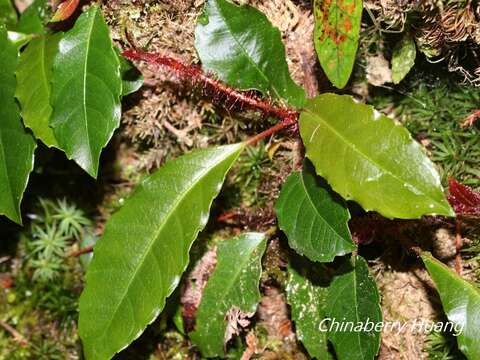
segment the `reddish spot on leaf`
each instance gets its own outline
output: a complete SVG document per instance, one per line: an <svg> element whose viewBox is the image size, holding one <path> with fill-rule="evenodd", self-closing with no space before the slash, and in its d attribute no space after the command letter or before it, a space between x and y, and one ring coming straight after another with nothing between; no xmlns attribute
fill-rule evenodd
<svg viewBox="0 0 480 360"><path fill-rule="evenodd" d="M346 18L345 21L345 25L344 23L345 30L347 33L351 31L352 27L352 26L351 22L349 18Z"/></svg>
<svg viewBox="0 0 480 360"><path fill-rule="evenodd" d="M79 4L80 0L66 0L59 5L54 15L50 21L51 22L58 22L66 20L74 13L77 8Z"/></svg>
<svg viewBox="0 0 480 360"><path fill-rule="evenodd" d="M450 203L454 209L457 215L461 215L480 216L480 193L476 192L469 187L462 184L451 178L449 181L449 190L450 194L448 198Z"/></svg>
<svg viewBox="0 0 480 360"><path fill-rule="evenodd" d="M8 274L0 273L0 288L7 289L12 288L13 286L13 281L12 277Z"/></svg>

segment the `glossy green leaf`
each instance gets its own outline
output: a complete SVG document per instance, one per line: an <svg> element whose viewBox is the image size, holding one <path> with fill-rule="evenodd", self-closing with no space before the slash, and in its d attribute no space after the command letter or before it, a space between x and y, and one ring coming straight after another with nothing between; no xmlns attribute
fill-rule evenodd
<svg viewBox="0 0 480 360"><path fill-rule="evenodd" d="M327 301L328 289L325 285L319 284L312 271L308 267L304 267L297 269L293 266L289 266L288 273L288 278L286 286L286 291L287 301L290 306L292 319L295 324L295 332L298 339L303 344L310 355L319 360L329 360L334 358L328 351L327 334L327 329L323 325ZM309 264L311 268L314 264Z"/></svg>
<svg viewBox="0 0 480 360"><path fill-rule="evenodd" d="M86 286L80 300L79 330L88 360L98 360L109 359L139 336L148 324L152 322L163 309L166 299L177 286L189 260L189 250L194 240L207 223L211 203L220 190L227 172L244 147L243 143L192 152L167 163L155 173L143 181L121 209L113 215L107 224L102 238L96 244L93 258L86 276Z"/></svg>
<svg viewBox="0 0 480 360"><path fill-rule="evenodd" d="M329 80L338 88L343 88L347 83L351 75L357 51L360 31L362 8L362 0L314 0L314 7L315 24L314 33L314 42L316 51L322 67Z"/></svg>
<svg viewBox="0 0 480 360"><path fill-rule="evenodd" d="M333 193L322 179L316 177L315 171L309 162L304 162L303 172L293 172L287 179L282 188L276 204L276 212L280 229L287 235L289 245L298 253L305 256L314 261L327 262L333 261L336 256L340 256L353 251L356 247L351 238L348 226L350 215L345 203L338 195Z"/></svg>
<svg viewBox="0 0 480 360"><path fill-rule="evenodd" d="M398 84L408 73L415 64L416 52L416 46L414 40L410 36L406 36L400 41L395 45L393 52L391 64L392 68L392 77L393 83Z"/></svg>
<svg viewBox="0 0 480 360"><path fill-rule="evenodd" d="M18 52L16 46L9 41L5 27L0 25L0 140L0 215L5 215L12 220L18 223L22 223L20 208L21 200L28 182L29 175L33 168L34 154L36 144L32 136L26 132L22 124L18 107L15 100L15 91L16 85L15 72L18 60Z"/></svg>
<svg viewBox="0 0 480 360"><path fill-rule="evenodd" d="M445 265L431 256L431 254L423 254L422 258L429 273L436 285L442 302L443 308L448 318L455 326L459 333L457 340L459 348L469 359L473 360L480 359L480 289L469 282L463 279Z"/></svg>
<svg viewBox="0 0 480 360"><path fill-rule="evenodd" d="M381 327L376 325L382 323L382 314L379 293L374 279L369 273L367 262L361 256L353 256L339 271L339 275L335 277L329 288L326 312L330 321L329 326L329 339L333 344L338 360L373 360L377 354L380 346ZM334 319L339 325L335 325Z"/></svg>
<svg viewBox="0 0 480 360"><path fill-rule="evenodd" d="M196 316L196 330L188 335L199 348L205 357L219 357L224 356L224 346L228 323L226 319L227 313L233 312L253 315L261 298L259 283L262 270L261 261L266 245L266 239L263 233L246 233L236 238L218 243L217 251L217 262L216 267L205 288Z"/></svg>
<svg viewBox="0 0 480 360"><path fill-rule="evenodd" d="M19 62L16 73L18 85L15 94L20 104L22 116L25 126L31 129L35 137L39 139L48 146L58 147L52 128L48 125L52 112L52 108L50 104L52 69L54 58L58 50L58 44L62 34L56 34L54 35L43 35L39 36L30 42L26 49L21 53Z"/></svg>
<svg viewBox="0 0 480 360"><path fill-rule="evenodd" d="M204 12L197 24L195 35L195 45L203 66L205 70L213 72L218 78L239 89L256 89L277 99L283 99L293 106L303 106L305 95L303 89L294 83L290 76L285 56L285 50L281 38L280 31L271 24L264 14L249 6L237 6L226 0L208 0L205 5Z"/></svg>
<svg viewBox="0 0 480 360"><path fill-rule="evenodd" d="M3 24L10 28L16 24L17 20L17 14L13 5L13 1L9 0L0 0L0 26Z"/></svg>
<svg viewBox="0 0 480 360"><path fill-rule="evenodd" d="M121 55L116 47L116 52L118 56L120 64L120 69L122 81L122 96L126 96L139 90L143 84L144 78L141 72L128 60Z"/></svg>
<svg viewBox="0 0 480 360"><path fill-rule="evenodd" d="M18 32L28 34L43 34L46 29L44 25L45 19L49 16L50 8L48 4L48 0L35 0L21 15L19 20L14 29Z"/></svg>
<svg viewBox="0 0 480 360"><path fill-rule="evenodd" d="M122 87L119 62L111 41L108 28L98 6L94 5L81 15L72 29L65 34L59 44L59 51L56 56L54 62L52 84L52 104L54 111L50 122L59 145L69 158L74 160L93 177L97 177L99 158L102 150L109 141L119 124L121 111L120 98Z"/></svg>
<svg viewBox="0 0 480 360"><path fill-rule="evenodd" d="M313 163L318 174L326 179L335 191L346 199L356 200L367 211L374 210L388 218L418 218L423 215L432 214L454 216L454 213L444 195L439 176L434 165L428 158L420 145L415 141L404 127L395 124L392 120L376 111L370 106L357 103L350 96L327 93L308 101L300 117L300 131L306 150L306 155Z"/></svg>

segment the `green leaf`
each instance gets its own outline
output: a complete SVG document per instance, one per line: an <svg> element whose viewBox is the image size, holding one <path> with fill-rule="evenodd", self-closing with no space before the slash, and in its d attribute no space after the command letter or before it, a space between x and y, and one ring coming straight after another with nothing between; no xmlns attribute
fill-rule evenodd
<svg viewBox="0 0 480 360"><path fill-rule="evenodd" d="M120 100L122 86L120 74L120 65L112 44L109 34L109 30L98 6L93 6L80 16L73 28L64 35L59 45L59 51L56 56L54 62L52 84L52 104L54 111L50 122L59 145L69 158L74 160L93 177L97 177L99 158L102 150L110 140L114 131L119 125L121 111Z"/></svg>
<svg viewBox="0 0 480 360"><path fill-rule="evenodd" d="M328 292L328 288L319 283L311 269L314 264L310 264L299 269L289 266L288 273L288 278L286 286L286 291L287 301L290 306L292 319L295 323L296 335L298 340L302 342L309 354L319 360L329 360L334 358L328 351L327 332L323 324L325 318L325 314Z"/></svg>
<svg viewBox="0 0 480 360"><path fill-rule="evenodd" d="M21 50L20 49L27 44L34 38L34 34L26 34L17 32L9 31L8 32L8 37L9 41L13 43L17 49Z"/></svg>
<svg viewBox="0 0 480 360"><path fill-rule="evenodd" d="M375 281L369 273L368 266L365 260L359 256L353 256L339 271L339 275L335 277L329 288L326 313L331 320L329 326L329 339L333 344L338 360L363 360L374 359L379 350L381 329L376 325L382 323L382 314L379 293ZM341 325L335 325L334 321L344 325L342 330ZM354 327L346 325L350 322L353 323Z"/></svg>
<svg viewBox="0 0 480 360"><path fill-rule="evenodd" d="M456 329L461 329L457 338L459 348L469 359L473 360L480 359L480 289L469 282L463 279L442 263L431 256L431 254L426 253L421 256L429 273L435 283L439 293L445 313L450 321L454 324Z"/></svg>
<svg viewBox="0 0 480 360"><path fill-rule="evenodd" d="M45 33L44 21L49 15L49 11L48 0L35 0L21 15L17 25L15 26L15 30L21 33L30 34L34 33L37 34L41 34Z"/></svg>
<svg viewBox="0 0 480 360"><path fill-rule="evenodd" d="M398 84L408 73L415 64L416 52L416 48L414 40L409 36L405 36L402 40L397 43L393 51L392 60L392 77L393 83Z"/></svg>
<svg viewBox="0 0 480 360"><path fill-rule="evenodd" d="M93 258L86 276L86 286L80 300L79 330L88 360L109 359L139 336L148 324L152 322L163 309L166 299L177 286L189 260L189 250L194 240L207 222L212 201L219 192L227 172L243 148L243 143L196 151L166 163L162 168L142 182L125 204L107 223L103 237L96 244Z"/></svg>
<svg viewBox="0 0 480 360"><path fill-rule="evenodd" d="M256 89L275 98L286 100L289 104L299 107L303 105L305 96L303 89L294 83L290 76L285 56L285 51L280 32L277 28L273 27L265 15L254 8L249 6L237 6L225 0L208 0L205 6L203 15L199 19L195 33L195 46L205 70L213 72L221 80L238 89Z"/></svg>
<svg viewBox="0 0 480 360"><path fill-rule="evenodd" d="M13 2L10 0L0 0L0 26L3 24L7 26L9 28L15 25L17 21L17 14L13 5Z"/></svg>
<svg viewBox="0 0 480 360"><path fill-rule="evenodd" d="M18 107L15 100L15 93L16 83L15 74L18 58L18 52L16 46L9 41L5 27L0 25L0 141L0 215L5 215L12 220L20 224L22 223L20 208L21 200L28 182L29 175L33 168L34 158L34 152L36 144L32 136L26 132L22 124Z"/></svg>
<svg viewBox="0 0 480 360"><path fill-rule="evenodd" d="M345 203L338 195L333 193L325 182L316 177L314 169L309 162L304 162L303 172L293 172L287 179L282 188L276 204L276 212L280 229L287 235L289 245L298 253L305 256L314 261L327 262L333 261L336 256L340 256L353 251L356 247L351 238L348 226L350 215Z"/></svg>
<svg viewBox="0 0 480 360"><path fill-rule="evenodd" d="M235 313L241 312L253 316L261 297L259 289L259 282L262 270L261 261L266 245L266 239L263 233L246 233L236 238L218 243L217 252L217 262L215 270L205 288L197 313L195 331L189 334L193 342L198 346L205 357L224 357L224 343L229 340L228 336L226 315L231 311Z"/></svg>
<svg viewBox="0 0 480 360"><path fill-rule="evenodd" d="M434 166L418 143L412 139L408 131L403 127L395 124L392 120L376 111L370 106L357 103L350 96L330 94L324 94L308 101L306 106L300 117L300 131L306 150L306 155L313 163L318 174L326 179L335 191L346 199L356 201L368 211L372 209L389 218L418 218L423 215L432 214L454 216L454 213L444 195L439 176Z"/></svg>
<svg viewBox="0 0 480 360"><path fill-rule="evenodd" d="M314 0L314 7L315 26L314 31L314 42L316 51L322 67L329 80L338 88L343 88L347 83L351 74L355 60L358 45L360 30L362 10L362 0Z"/></svg>
<svg viewBox="0 0 480 360"><path fill-rule="evenodd" d="M18 83L15 95L21 106L21 113L25 126L31 129L36 138L40 139L46 145L52 147L58 147L53 130L49 127L49 122L52 112L52 108L50 104L52 68L54 58L58 50L58 44L62 34L56 34L54 35L43 35L39 36L30 42L26 49L21 54L16 73Z"/></svg>
<svg viewBox="0 0 480 360"><path fill-rule="evenodd" d="M117 48L115 48L120 64L120 69L122 81L122 96L126 96L139 90L143 84L144 78L141 72L128 60L122 56Z"/></svg>

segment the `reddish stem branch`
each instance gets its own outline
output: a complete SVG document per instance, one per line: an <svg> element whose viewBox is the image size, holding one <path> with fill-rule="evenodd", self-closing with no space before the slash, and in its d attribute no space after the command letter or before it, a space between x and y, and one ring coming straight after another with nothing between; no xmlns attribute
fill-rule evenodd
<svg viewBox="0 0 480 360"><path fill-rule="evenodd" d="M20 346L24 347L28 346L29 343L27 339L14 328L4 321L0 319L0 327L1 327L10 334L11 334L14 339Z"/></svg>
<svg viewBox="0 0 480 360"><path fill-rule="evenodd" d="M213 101L232 108L236 106L262 112L265 116L269 116L275 118L280 121L288 123L288 125L283 125L282 128L296 122L299 116L298 110L285 107L273 105L271 101L260 99L254 92L248 91L240 91L227 85L212 77L204 73L199 66L189 65L182 62L169 56L139 51L133 49L124 51L122 55L131 60L144 61L159 66L163 66L171 70L184 80L192 83L193 85L202 87L205 93L213 97Z"/></svg>
<svg viewBox="0 0 480 360"><path fill-rule="evenodd" d="M473 126L476 121L480 118L480 110L474 110L471 114L464 119L461 125L462 127L466 127Z"/></svg>
<svg viewBox="0 0 480 360"><path fill-rule="evenodd" d="M248 145L254 145L259 141L267 137L272 135L285 128L296 124L296 120L286 120L288 121L283 121L264 131L248 139L245 143Z"/></svg>
<svg viewBox="0 0 480 360"><path fill-rule="evenodd" d="M94 245L90 245L88 246L75 251L73 251L67 254L66 257L77 257L87 253L89 253L93 251Z"/></svg>

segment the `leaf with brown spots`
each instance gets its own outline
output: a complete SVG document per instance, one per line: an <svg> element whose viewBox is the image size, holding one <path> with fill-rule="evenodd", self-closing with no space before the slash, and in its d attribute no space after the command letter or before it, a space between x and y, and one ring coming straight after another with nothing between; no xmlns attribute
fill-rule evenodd
<svg viewBox="0 0 480 360"><path fill-rule="evenodd" d="M322 67L331 82L338 88L343 88L347 83L352 71L358 44L361 20L362 8L362 0L315 0L314 5L315 25L314 38L315 48Z"/></svg>

